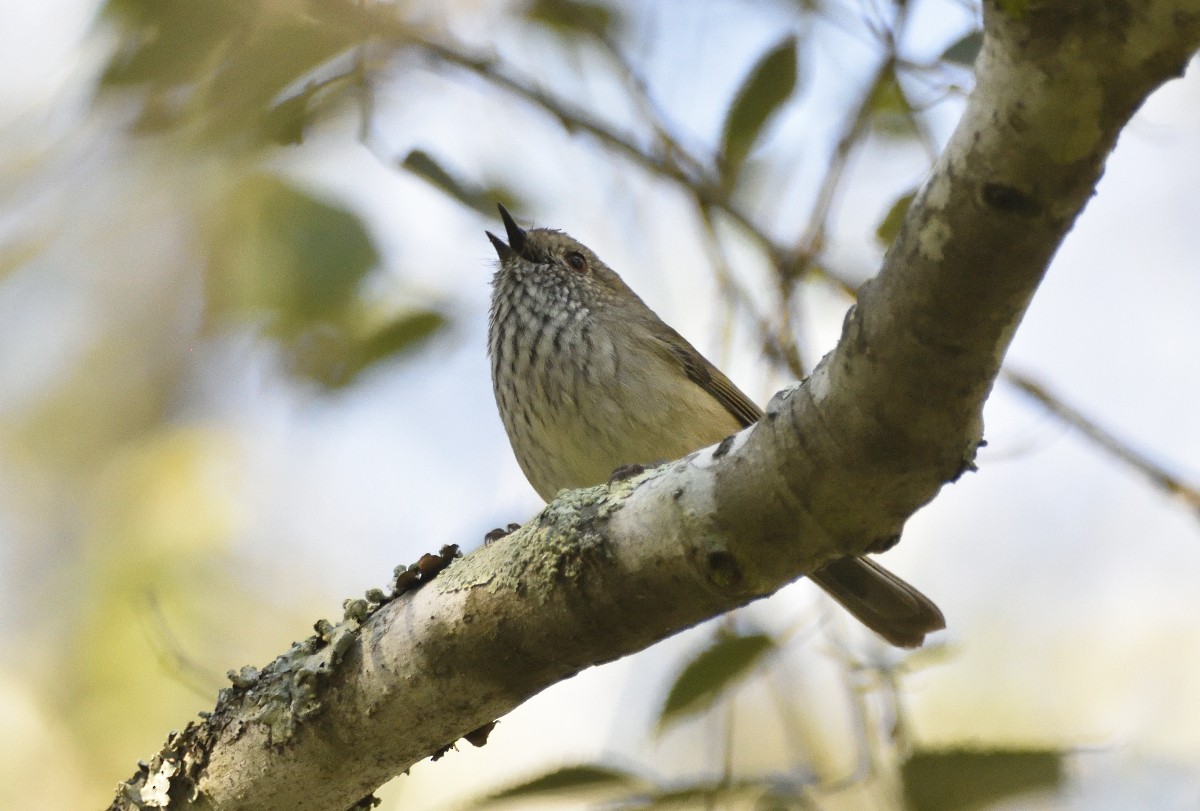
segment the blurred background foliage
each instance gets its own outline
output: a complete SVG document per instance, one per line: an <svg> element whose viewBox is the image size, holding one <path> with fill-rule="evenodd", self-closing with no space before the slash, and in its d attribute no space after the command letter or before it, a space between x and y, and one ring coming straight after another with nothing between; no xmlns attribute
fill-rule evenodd
<svg viewBox="0 0 1200 811"><path fill-rule="evenodd" d="M542 224L567 226L614 264L669 319L760 397L805 372L830 345L852 293L896 234L915 188L956 120L981 42L977 7L960 1L744 0L712 3L470 0L440 4L355 0L62 0L13 17L0 130L0 607L6 620L0 640L0 807L92 808L175 728L211 704L227 670L267 661L349 593L385 583L393 565L531 514L537 504L511 460L491 402L483 344L490 248L481 237L498 201ZM384 790L385 807L437 808L461 805L891 808L1069 807L1082 796L1145 800L1198 792L1186 733L1150 750L1153 765L1120 785L1069 780L1081 745L1140 740L1137 726L1058 719L1064 683L1097 663L1083 652L1032 693L1017 686L1028 663L1068 655L1074 591L1057 573L1027 580L1029 615L1011 612L1010 577L1023 577L1031 547L1018 545L978 586L973 553L1028 534L1012 513L1029 513L1035 548L1052 535L1089 538L1088 512L1115 487L1142 512L1115 538L1195 536L1194 517L1138 478L1163 472L1145 457L1117 464L1085 442L1064 465L1074 471L1103 459L1108 478L1040 505L1036 487L1015 511L1010 484L992 478L994 539L973 495L909 532L936 563L900 558L926 574L962 637L904 657L844 627L798 585L771 602L664 644L633 671L619 664L584 675L505 719L486 749L424 765ZM1193 692L1200 665L1181 651L1200 631L1178 588L1160 588L1145 610L1162 649L1135 632L1114 648ZM1083 415L1013 419L1011 400L1000 417L998 463L1082 425ZM1099 591L1098 604L1081 598L1086 640L1107 639L1128 595ZM1124 351L1087 338L1077 348L1097 360L1096 384L1112 405L1108 373ZM1200 449L1196 428L1162 414L1179 448ZM1032 328L1032 356L1077 334ZM1170 703L1165 718L1200 718L1195 695ZM996 716L1031 718L1049 705L1052 721L1015 729ZM1171 546L1179 573L1200 572L1200 558ZM1073 570L1078 550L1064 539L1057 570ZM1200 121L1185 117L1172 137L1195 140Z"/></svg>

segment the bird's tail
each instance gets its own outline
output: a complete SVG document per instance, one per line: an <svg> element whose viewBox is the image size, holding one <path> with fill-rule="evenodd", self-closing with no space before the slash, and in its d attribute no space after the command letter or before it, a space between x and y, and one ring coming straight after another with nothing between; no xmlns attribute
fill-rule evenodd
<svg viewBox="0 0 1200 811"><path fill-rule="evenodd" d="M927 634L945 628L945 617L935 604L918 590L882 566L868 559L847 557L836 561L809 576L813 581L863 624L895 646L906 648L919 647Z"/></svg>

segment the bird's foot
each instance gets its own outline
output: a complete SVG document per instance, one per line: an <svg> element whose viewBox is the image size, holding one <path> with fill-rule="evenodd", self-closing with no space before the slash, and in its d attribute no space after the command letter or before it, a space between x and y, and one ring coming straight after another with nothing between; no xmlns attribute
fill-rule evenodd
<svg viewBox="0 0 1200 811"><path fill-rule="evenodd" d="M519 529L521 525L517 523L509 523L505 528L495 528L486 533L484 537L484 544L488 545L503 538Z"/></svg>

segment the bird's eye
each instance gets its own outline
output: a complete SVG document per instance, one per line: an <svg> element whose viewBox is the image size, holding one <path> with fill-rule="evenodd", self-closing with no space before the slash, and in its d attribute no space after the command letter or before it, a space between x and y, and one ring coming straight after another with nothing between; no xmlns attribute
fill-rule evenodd
<svg viewBox="0 0 1200 811"><path fill-rule="evenodd" d="M577 252L571 252L565 255L565 260L568 266L574 271L581 273L586 270L587 264L583 255Z"/></svg>

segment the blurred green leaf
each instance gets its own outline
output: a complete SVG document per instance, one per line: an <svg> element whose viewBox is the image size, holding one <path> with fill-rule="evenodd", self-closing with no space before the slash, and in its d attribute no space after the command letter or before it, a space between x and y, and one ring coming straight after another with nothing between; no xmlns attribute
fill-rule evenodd
<svg viewBox="0 0 1200 811"><path fill-rule="evenodd" d="M769 790L756 798L753 811L819 811L820 806L809 797L807 787L784 793L777 790Z"/></svg>
<svg viewBox="0 0 1200 811"><path fill-rule="evenodd" d="M220 71L213 76L208 96L210 112L209 128L215 135L237 134L267 115L272 101L291 85L307 76L334 57L343 53L355 43L354 29L322 25L306 18L286 19L275 19L230 55Z"/></svg>
<svg viewBox="0 0 1200 811"><path fill-rule="evenodd" d="M320 17L309 12L317 8L253 0L189 0L180 3L157 0L109 0L102 17L116 26L120 38L100 84L104 88L143 86L140 131L159 130L185 123L196 123L198 133L222 137L268 132L277 141L294 142L303 122L304 103L271 105L286 92L322 70L329 74L332 61L371 34L370 15L349 7L341 15ZM327 74L321 83L330 85Z"/></svg>
<svg viewBox="0 0 1200 811"><path fill-rule="evenodd" d="M708 709L732 686L767 654L776 648L773 638L763 634L747 635L719 635L710 646L688 663L676 679L659 714L658 730L660 734L671 725L685 717Z"/></svg>
<svg viewBox="0 0 1200 811"><path fill-rule="evenodd" d="M615 35L620 19L616 10L602 3L586 2L579 0L533 0L526 10L525 15L529 21L539 24L565 35L593 35L603 38L609 38Z"/></svg>
<svg viewBox="0 0 1200 811"><path fill-rule="evenodd" d="M190 0L186 2L163 2L159 0L108 0L102 11L102 18L122 28L122 36L101 80L102 85L125 85L145 82L165 86L194 81L198 71L211 60L218 47L234 33L245 30L256 14L257 4L243 0Z"/></svg>
<svg viewBox="0 0 1200 811"><path fill-rule="evenodd" d="M591 764L584 764L561 768L536 777L528 781L493 794L480 801L476 806L481 806L516 799L532 800L563 792L581 792L605 789L635 788L644 785L644 780L628 771Z"/></svg>
<svg viewBox="0 0 1200 811"><path fill-rule="evenodd" d="M271 176L255 175L236 187L218 219L210 251L209 274L206 291L211 312L218 314L257 318L266 315L268 330L277 335L295 335L313 322L335 316L351 299L364 275L378 263L379 255L364 225L355 214L339 206L318 199Z"/></svg>
<svg viewBox="0 0 1200 811"><path fill-rule="evenodd" d="M299 333L289 337L285 345L291 373L314 381L329 389L344 388L354 383L364 371L381 362L416 348L447 324L443 314L431 311L419 311L399 315L379 327L368 329L361 324L367 318L353 307L339 319L315 322Z"/></svg>
<svg viewBox="0 0 1200 811"><path fill-rule="evenodd" d="M402 168L420 177L452 197L474 208L479 192L478 188L453 175L425 150L416 149L409 152L401 164Z"/></svg>
<svg viewBox="0 0 1200 811"><path fill-rule="evenodd" d="M909 138L916 134L916 126L913 115L913 110L893 71L882 82L877 85L869 101L869 107L872 115L871 122L875 129L882 134L900 138Z"/></svg>
<svg viewBox="0 0 1200 811"><path fill-rule="evenodd" d="M684 787L656 793L647 798L646 802L637 804L639 808L713 809L726 804L737 807L734 802L745 794L739 787L711 785Z"/></svg>
<svg viewBox="0 0 1200 811"><path fill-rule="evenodd" d="M411 151L400 164L402 168L416 175L468 207L489 217L495 216L496 203L503 203L507 208L518 210L523 207L521 199L507 188L495 185L483 186L464 179L446 168L437 159L423 150L417 149Z"/></svg>
<svg viewBox="0 0 1200 811"><path fill-rule="evenodd" d="M945 49L940 60L964 65L968 67L973 66L982 47L983 39L983 31L974 31L965 35Z"/></svg>
<svg viewBox="0 0 1200 811"><path fill-rule="evenodd" d="M909 208L917 193L916 189L906 193L895 200L877 227L875 234L877 241L885 248L891 245L898 233Z"/></svg>
<svg viewBox="0 0 1200 811"><path fill-rule="evenodd" d="M1000 0L999 4L1003 11L1011 17L1018 20L1023 19L1027 13L1030 6L1033 0Z"/></svg>
<svg viewBox="0 0 1200 811"><path fill-rule="evenodd" d="M1062 786L1064 753L1056 750L989 750L951 749L942 751L917 751L906 760L901 768L906 807L912 811L965 811L987 807L999 801L1029 792L1054 790Z"/></svg>
<svg viewBox="0 0 1200 811"><path fill-rule="evenodd" d="M444 314L432 311L417 311L398 316L367 335L355 345L347 370L347 379L352 378L375 363L388 359L415 348L447 324Z"/></svg>
<svg viewBox="0 0 1200 811"><path fill-rule="evenodd" d="M752 807L757 811L790 811L815 807L806 796L812 781L775 780L765 777L700 781L681 785L675 784L669 789L644 792L622 807L653 808L743 808Z"/></svg>
<svg viewBox="0 0 1200 811"><path fill-rule="evenodd" d="M262 135L269 142L284 145L294 145L302 142L306 125L308 121L308 105L315 91L315 86L309 86L304 91L288 98L268 109L262 120Z"/></svg>
<svg viewBox="0 0 1200 811"><path fill-rule="evenodd" d="M357 104L362 98L362 78L355 64L346 63L342 70L332 73L326 72L320 80L312 79L297 91L278 96L267 106L260 118L258 134L260 140L270 144L291 145L302 143L308 126L316 120L323 109L338 110L341 101L351 95Z"/></svg>
<svg viewBox="0 0 1200 811"><path fill-rule="evenodd" d="M747 157L762 133L769 120L792 94L797 84L797 41L795 35L789 36L761 57L742 84L727 112L724 125L721 150L723 182L728 188L733 185Z"/></svg>

